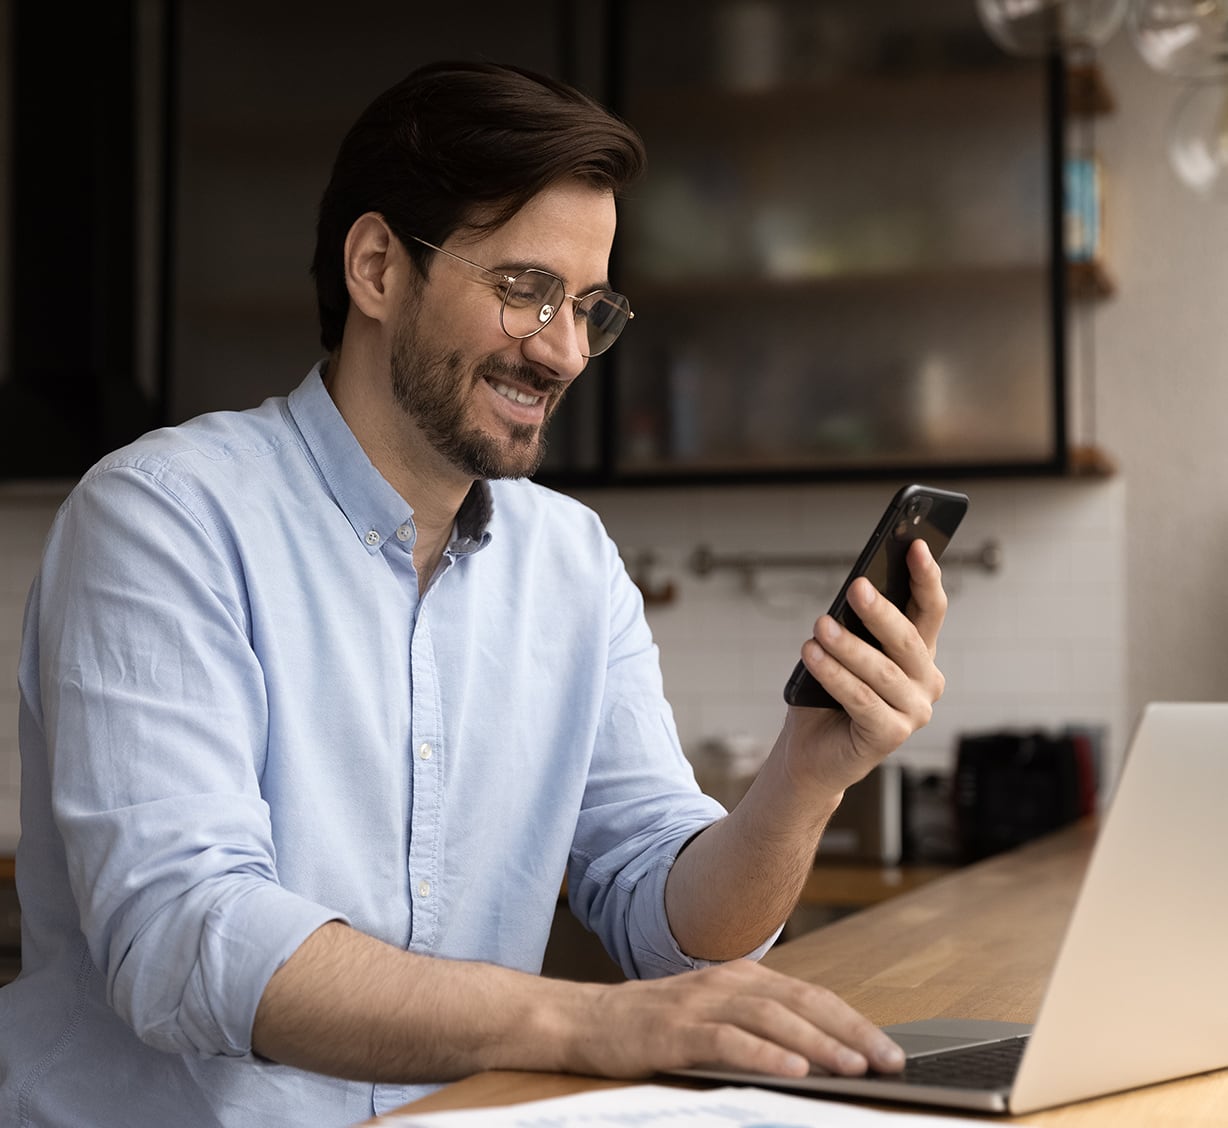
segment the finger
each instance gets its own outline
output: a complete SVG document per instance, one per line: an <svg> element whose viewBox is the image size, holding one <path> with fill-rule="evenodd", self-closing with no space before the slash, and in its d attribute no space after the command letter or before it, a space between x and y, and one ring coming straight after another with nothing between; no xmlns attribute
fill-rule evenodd
<svg viewBox="0 0 1228 1128"><path fill-rule="evenodd" d="M919 539L910 548L907 558L911 581L911 596L908 606L908 615L925 641L931 655L936 653L937 639L946 615L948 600L942 581L942 572L927 543Z"/></svg>
<svg viewBox="0 0 1228 1128"><path fill-rule="evenodd" d="M754 1032L765 1041L787 1053L789 1059L799 1059L807 1064L807 1072L816 1066L828 1072L848 1076L858 1076L866 1073L869 1067L868 1058L861 1052L813 1025L787 1009L773 1002L747 1001L744 1006L750 1013L739 1023L742 1029Z"/></svg>
<svg viewBox="0 0 1228 1128"><path fill-rule="evenodd" d="M873 676L870 671L887 663L881 652L840 626L827 615L816 623L814 636L803 644L801 651L802 662L813 676L843 708L849 718L884 706L877 694L856 671Z"/></svg>
<svg viewBox="0 0 1228 1128"><path fill-rule="evenodd" d="M765 1005L758 1011L764 1025L751 1027L754 1031L802 1054L815 1064L838 1073L862 1073L869 1066L883 1070L899 1069L902 1064L902 1051L888 1036L833 992L822 987L756 967L768 977L763 986Z"/></svg>
<svg viewBox="0 0 1228 1128"><path fill-rule="evenodd" d="M902 1051L885 1034L833 993L823 988L797 981L786 980L788 998L776 1001L778 1012L767 1012L774 1024L762 1032L781 1044L796 1049L816 1065L835 1073L860 1074L871 1066L885 1072L901 1067Z"/></svg>
<svg viewBox="0 0 1228 1128"><path fill-rule="evenodd" d="M827 617L820 620L817 629L823 657L810 665L819 644L804 646L802 654L812 672L844 707L854 726L854 745L859 751L863 774L932 718L933 704L945 689L945 682L915 629L893 607L890 612L903 627L908 654L899 656L899 662L866 643Z"/></svg>
<svg viewBox="0 0 1228 1128"><path fill-rule="evenodd" d="M901 1068L902 1054L898 1047L882 1032L832 992L752 965L754 973L744 972L739 990L721 997L719 1007L709 1014L706 1051L728 1066L797 1075L801 1062L843 1075L861 1075L872 1065L883 1072Z"/></svg>
<svg viewBox="0 0 1228 1128"><path fill-rule="evenodd" d="M791 1048L774 1038L753 1033L744 1023L731 1018L727 1021L714 1021L708 1025L694 1043L697 1059L683 1068L721 1069L786 1077L804 1077L817 1065L829 1072L855 1076L866 1073L867 1061L863 1056L846 1047L842 1052L837 1048L819 1060L813 1055Z"/></svg>
<svg viewBox="0 0 1228 1128"><path fill-rule="evenodd" d="M941 677L934 666L935 646L924 638L917 625L881 596L869 582L855 584L849 594L850 604L881 644L886 659L855 652L850 657L855 661L854 671L871 682L885 698L897 707L905 707L908 695L907 681L922 686L934 701L941 692ZM890 667L892 663L906 676L901 680Z"/></svg>
<svg viewBox="0 0 1228 1128"><path fill-rule="evenodd" d="M826 657L824 673L828 690L850 711L872 710L884 701L898 707L906 703L910 695L910 682L913 677L924 678L932 662L924 643L911 623L867 582L859 582L849 592L849 603L879 642L877 648L827 615L820 619L816 629L816 644Z"/></svg>

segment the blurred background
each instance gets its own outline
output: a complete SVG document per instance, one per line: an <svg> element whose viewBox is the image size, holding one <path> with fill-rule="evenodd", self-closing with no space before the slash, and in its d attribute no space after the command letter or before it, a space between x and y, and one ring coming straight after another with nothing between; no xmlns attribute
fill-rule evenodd
<svg viewBox="0 0 1228 1128"><path fill-rule="evenodd" d="M598 509L645 595L681 737L706 787L737 791L780 726L784 679L884 504L899 485L916 479L967 491L972 503L945 569L952 602L940 657L950 686L933 723L897 756L897 769L846 828L849 858L894 864L960 861L955 786L961 748L993 735L1023 778L1062 740L1107 793L1145 701L1223 698L1228 667L1228 616L1219 580L1228 556L1228 359L1220 303L1228 285L1228 214L1218 170L1228 155L1221 75L1161 73L1123 18L1082 34L1066 17L1125 3L999 5L971 0L693 0L431 6L383 1L119 0L91 6L73 22L36 0L0 4L0 689L0 855L19 835L16 664L22 607L52 515L76 477L98 456L149 428L217 408L247 407L294 387L319 356L310 263L316 206L343 130L375 95L420 63L446 56L521 63L576 83L624 114L646 137L650 171L622 206L612 277L638 314L622 342L578 381L553 429L543 480ZM1201 181L1172 156L1180 129L1205 137ZM1065 819L1087 808L1086 787L1072 807L1046 778L1036 793Z"/></svg>

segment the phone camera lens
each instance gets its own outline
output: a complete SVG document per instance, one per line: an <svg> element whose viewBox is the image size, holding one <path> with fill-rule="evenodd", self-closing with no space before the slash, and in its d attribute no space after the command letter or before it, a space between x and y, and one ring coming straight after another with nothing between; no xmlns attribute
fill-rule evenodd
<svg viewBox="0 0 1228 1128"><path fill-rule="evenodd" d="M918 496L910 499L906 508L906 520L914 526L919 525L932 506L932 499L924 496Z"/></svg>

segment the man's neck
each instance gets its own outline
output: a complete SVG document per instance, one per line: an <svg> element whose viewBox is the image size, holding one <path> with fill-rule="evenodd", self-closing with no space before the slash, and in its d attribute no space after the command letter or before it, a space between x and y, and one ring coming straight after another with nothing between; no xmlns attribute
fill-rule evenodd
<svg viewBox="0 0 1228 1128"><path fill-rule="evenodd" d="M465 490L457 497L450 491L446 492L426 486L412 487L414 493L408 494L393 482L413 508L416 537L413 550L414 565L418 575L420 595L425 592L452 537L457 514L472 483L467 484Z"/></svg>
<svg viewBox="0 0 1228 1128"><path fill-rule="evenodd" d="M374 466L413 509L416 537L413 553L421 593L425 591L452 536L456 517L473 483L433 449L393 399L390 386L369 380L360 388L359 377L350 372L333 357L325 369L324 383L339 411Z"/></svg>

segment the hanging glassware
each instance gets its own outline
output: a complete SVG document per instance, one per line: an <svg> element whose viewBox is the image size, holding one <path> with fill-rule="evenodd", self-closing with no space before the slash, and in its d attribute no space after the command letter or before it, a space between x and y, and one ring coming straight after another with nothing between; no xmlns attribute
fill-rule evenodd
<svg viewBox="0 0 1228 1128"><path fill-rule="evenodd" d="M1099 47L1111 37L1123 21L1128 0L977 0L978 14L987 32L1008 53L1029 57L1042 57L1055 51Z"/></svg>
<svg viewBox="0 0 1228 1128"><path fill-rule="evenodd" d="M1204 79L1228 75L1228 0L1132 0L1128 20L1129 29L1139 54L1152 68L1164 75L1184 79Z"/></svg>
<svg viewBox="0 0 1228 1128"><path fill-rule="evenodd" d="M1191 83L1178 100L1168 128L1168 152L1170 164L1181 181L1200 196L1209 199L1228 200L1228 81L1204 81Z"/></svg>

